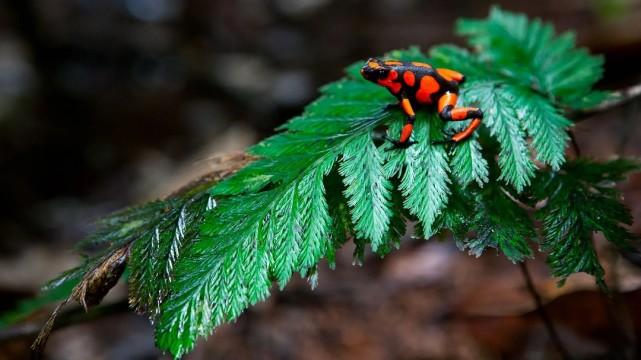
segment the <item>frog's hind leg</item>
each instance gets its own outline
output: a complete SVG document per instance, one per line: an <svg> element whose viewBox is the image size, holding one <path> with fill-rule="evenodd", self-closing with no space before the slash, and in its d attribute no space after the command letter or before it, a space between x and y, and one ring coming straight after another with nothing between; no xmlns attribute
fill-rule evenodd
<svg viewBox="0 0 641 360"><path fill-rule="evenodd" d="M453 136L448 140L439 142L437 143L449 142L453 142L457 143L471 136L480 125L483 117L483 113L479 108L471 107L455 107L459 96L455 93L451 92L447 92L438 100L438 108L439 116L445 121L460 121L472 119L469 125L463 130Z"/></svg>

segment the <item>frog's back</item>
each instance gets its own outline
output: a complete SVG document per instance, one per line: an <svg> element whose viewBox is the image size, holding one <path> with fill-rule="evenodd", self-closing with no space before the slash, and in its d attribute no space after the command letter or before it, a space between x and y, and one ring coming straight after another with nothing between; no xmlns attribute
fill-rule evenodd
<svg viewBox="0 0 641 360"><path fill-rule="evenodd" d="M458 92L458 85L444 78L429 64L422 62L409 62L394 60L389 60L384 62L385 65L390 67L399 75L395 76L401 85L401 90L398 95L402 93L406 96L414 103L424 105L428 105L435 104L441 96L447 92Z"/></svg>

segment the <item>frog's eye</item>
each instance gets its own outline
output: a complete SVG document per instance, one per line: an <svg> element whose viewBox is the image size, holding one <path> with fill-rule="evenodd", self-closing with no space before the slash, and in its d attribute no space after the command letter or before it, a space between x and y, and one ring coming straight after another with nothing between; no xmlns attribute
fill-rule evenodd
<svg viewBox="0 0 641 360"><path fill-rule="evenodd" d="M375 70L380 68L380 66L377 60L373 59L369 59L371 60L368 60L367 65L370 69L374 69Z"/></svg>
<svg viewBox="0 0 641 360"><path fill-rule="evenodd" d="M389 72L389 69L380 67L380 68L377 69L377 74L379 78L382 78L387 76Z"/></svg>

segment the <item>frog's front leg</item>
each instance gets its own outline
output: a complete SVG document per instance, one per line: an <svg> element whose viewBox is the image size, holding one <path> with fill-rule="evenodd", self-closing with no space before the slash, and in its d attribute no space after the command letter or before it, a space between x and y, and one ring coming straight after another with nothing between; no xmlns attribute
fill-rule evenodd
<svg viewBox="0 0 641 360"><path fill-rule="evenodd" d="M405 94L401 94L399 105L406 116L406 120L399 137L399 140L394 140L388 137L386 137L387 140L393 143L394 147L389 150L400 148L407 148L417 142L409 140L411 136L413 129L413 125L416 117L412 105L410 101Z"/></svg>

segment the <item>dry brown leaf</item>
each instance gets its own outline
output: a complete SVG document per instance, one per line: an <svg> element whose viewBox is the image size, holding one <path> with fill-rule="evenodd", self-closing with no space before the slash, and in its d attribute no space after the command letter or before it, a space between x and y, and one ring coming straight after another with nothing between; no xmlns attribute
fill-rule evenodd
<svg viewBox="0 0 641 360"><path fill-rule="evenodd" d="M73 290L70 298L81 304L86 312L90 306L98 305L109 291L117 282L124 271L129 252L129 244L114 251L102 262L96 267L85 275L79 284Z"/></svg>
<svg viewBox="0 0 641 360"><path fill-rule="evenodd" d="M129 244L121 248L117 249L103 259L101 263L86 274L79 283L74 288L70 296L56 307L43 326L36 339L31 346L34 358L38 358L45 346L52 330L56 319L62 308L71 300L77 301L87 311L89 307L99 304L112 287L118 282L125 268L129 253Z"/></svg>
<svg viewBox="0 0 641 360"><path fill-rule="evenodd" d="M167 199L175 198L204 185L212 185L232 175L249 163L256 160L256 157L245 153L234 153L230 154L220 155L203 160L211 163L213 170L181 187L169 195Z"/></svg>

